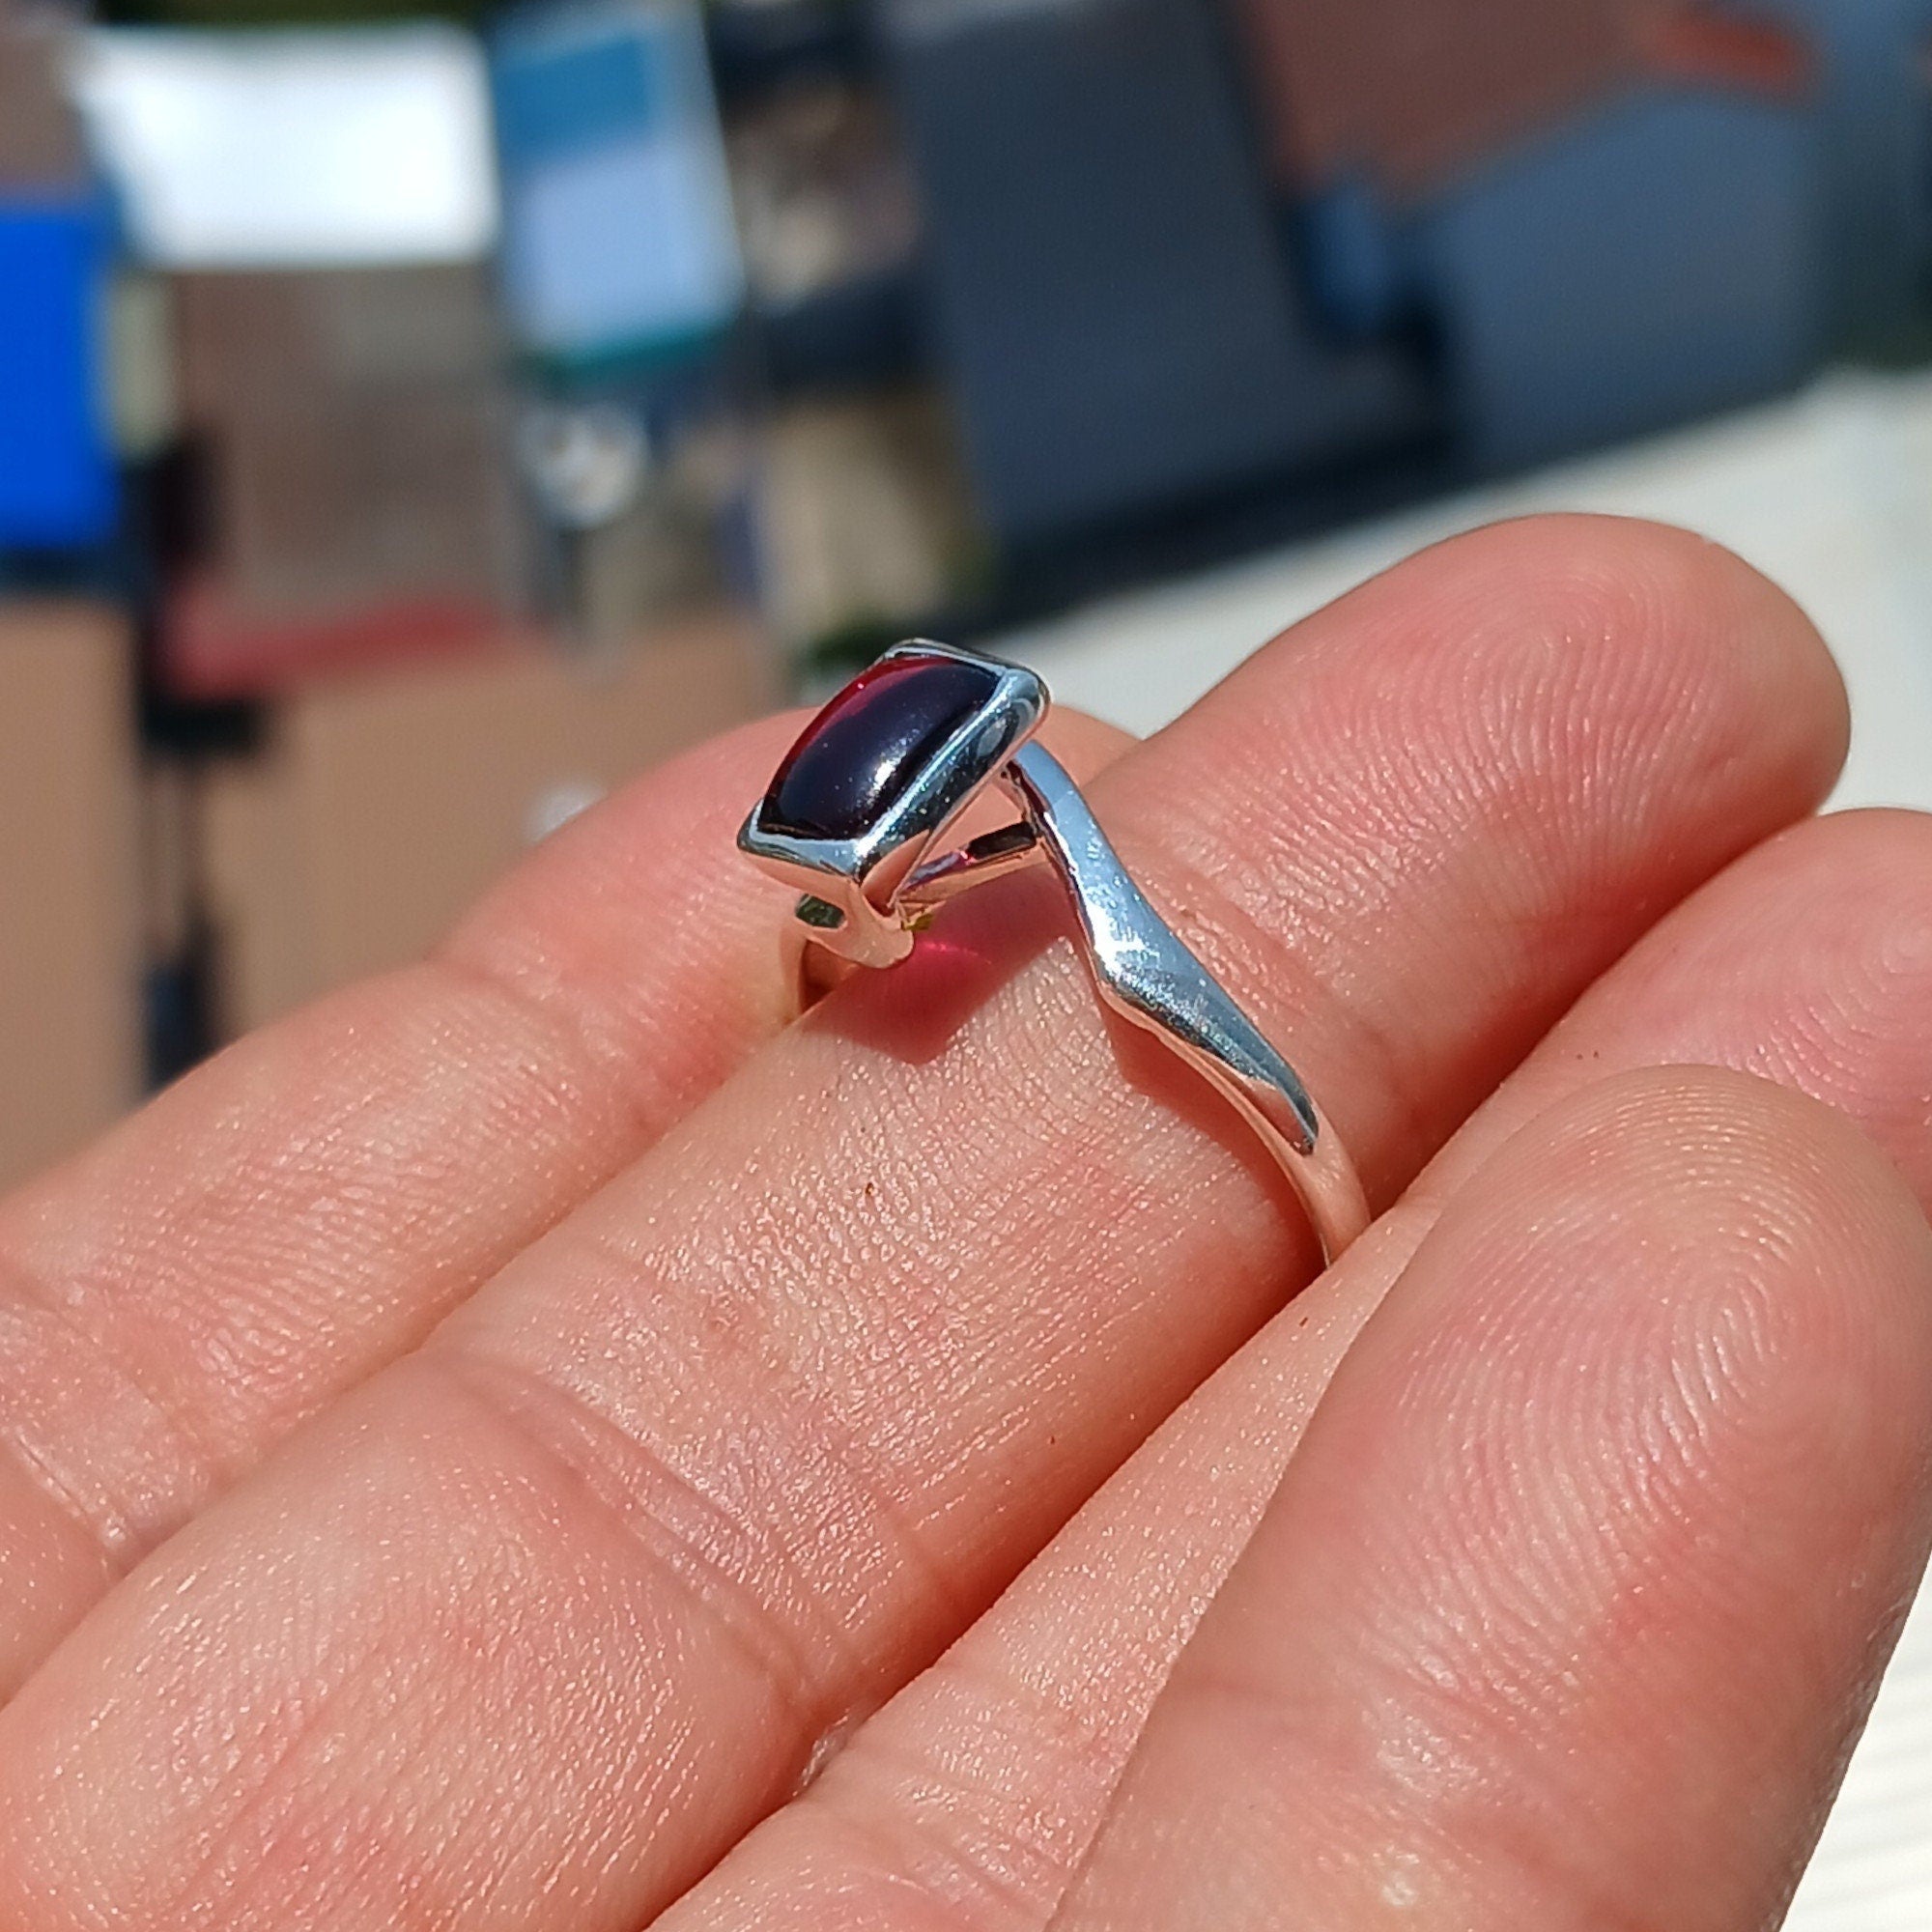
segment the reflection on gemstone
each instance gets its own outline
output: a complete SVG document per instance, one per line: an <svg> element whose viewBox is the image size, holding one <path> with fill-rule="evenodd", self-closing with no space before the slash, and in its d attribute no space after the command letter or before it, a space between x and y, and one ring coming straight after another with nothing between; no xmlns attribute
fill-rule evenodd
<svg viewBox="0 0 1932 1932"><path fill-rule="evenodd" d="M946 742L988 702L999 683L994 668L936 656L889 659L861 673L821 711L780 765L759 815L766 830L798 838L844 840L859 838L900 796Z"/></svg>

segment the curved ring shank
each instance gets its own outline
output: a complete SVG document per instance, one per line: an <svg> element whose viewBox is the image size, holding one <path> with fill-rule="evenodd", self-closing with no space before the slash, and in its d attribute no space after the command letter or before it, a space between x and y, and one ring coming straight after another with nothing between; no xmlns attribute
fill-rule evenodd
<svg viewBox="0 0 1932 1932"><path fill-rule="evenodd" d="M1103 1002L1129 1021L1155 1037L1217 1089L1253 1127L1297 1192L1329 1263L1368 1226L1369 1208L1352 1162L1294 1071L1134 884L1066 770L1036 739L1017 751L998 778L1022 808L1023 824L921 867L895 898L901 911L926 912L963 890L1044 857L1065 887L1077 917L1088 962ZM809 930L793 922L795 983L803 1009L850 970L812 944Z"/></svg>
<svg viewBox="0 0 1932 1932"><path fill-rule="evenodd" d="M1161 1040L1218 1090L1253 1127L1295 1188L1330 1263L1363 1231L1371 1217L1361 1184L1347 1152L1291 1066L1146 898L1130 878L1065 769L1036 741L1019 750L1005 775L1074 904L1095 983L1106 1005Z"/></svg>

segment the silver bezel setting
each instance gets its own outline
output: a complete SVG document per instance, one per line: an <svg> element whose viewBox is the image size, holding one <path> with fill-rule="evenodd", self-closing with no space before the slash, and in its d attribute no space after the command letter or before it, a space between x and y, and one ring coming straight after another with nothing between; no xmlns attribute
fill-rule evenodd
<svg viewBox="0 0 1932 1932"><path fill-rule="evenodd" d="M917 932L948 900L1026 866L1042 863L1060 879L1075 915L1080 945L1102 1003L1122 1019L1153 1036L1221 1094L1266 1146L1305 1206L1326 1260L1333 1261L1369 1223L1368 1200L1346 1150L1288 1061L1135 884L1070 775L1034 736L1049 706L1045 686L1035 674L984 655L911 640L885 654L880 665L908 657L950 659L995 672L989 697L944 743L863 837L851 841L801 838L764 824L762 800L740 833L738 844L765 870L804 894L787 927L787 973L800 1012L853 967L891 967L911 954ZM995 782L1011 798L1018 819L964 842L943 842L963 810Z"/></svg>
<svg viewBox="0 0 1932 1932"><path fill-rule="evenodd" d="M811 926L811 941L859 965L894 965L910 953L914 925L895 903L899 889L965 809L996 779L1041 725L1050 705L1045 684L1034 671L985 655L923 639L909 639L882 654L879 666L906 659L946 659L992 671L995 679L984 702L956 729L860 838L845 840L810 838L775 830L764 822L762 798L738 835L738 846L770 875L839 913L840 924Z"/></svg>

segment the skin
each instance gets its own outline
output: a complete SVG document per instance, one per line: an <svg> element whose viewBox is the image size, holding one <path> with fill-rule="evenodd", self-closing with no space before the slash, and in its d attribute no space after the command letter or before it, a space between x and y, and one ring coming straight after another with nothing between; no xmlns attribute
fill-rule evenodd
<svg viewBox="0 0 1932 1932"><path fill-rule="evenodd" d="M419 1341L481 1283L658 1139L782 1024L785 1001L769 892L749 869L718 860L804 716L796 714L756 724L673 761L550 839L419 965L354 987L240 1043L78 1158L0 1205L0 1359L8 1364L8 1401L1 1416L0 1531L9 1586L0 1603L0 1703L113 1581L252 1466L300 1420ZM1050 721L1055 750L1084 775L1100 769L1126 740L1077 713Z"/></svg>
<svg viewBox="0 0 1932 1932"><path fill-rule="evenodd" d="M1733 557L1681 534L1593 519L1505 526L1433 551L1296 628L1146 748L1076 737L1096 810L1149 893L1291 1052L1359 1158L1382 1219L1321 1280L1285 1188L1210 1096L1096 1012L1045 880L1003 881L950 911L910 966L856 981L780 1031L774 963L785 898L730 864L728 837L786 729L714 748L588 817L537 856L430 964L246 1043L0 1213L0 1923L10 1930L853 1927L867 1931L1513 1924L1755 1932L1783 1909L1925 1556L1932 1379L1932 826L1903 813L1806 823L1843 755L1843 694L1803 615Z"/></svg>

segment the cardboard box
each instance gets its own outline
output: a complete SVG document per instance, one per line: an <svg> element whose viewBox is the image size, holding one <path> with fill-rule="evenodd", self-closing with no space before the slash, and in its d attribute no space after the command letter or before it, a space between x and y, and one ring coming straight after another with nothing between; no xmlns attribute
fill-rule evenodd
<svg viewBox="0 0 1932 1932"><path fill-rule="evenodd" d="M767 642L754 623L724 615L648 639L618 657L587 662L539 650L429 667L303 692L279 706L264 754L211 771L204 799L205 888L220 961L217 1002L224 1034L240 1034L352 979L418 957L493 881L561 819L677 750L768 708L772 693Z"/></svg>
<svg viewBox="0 0 1932 1932"><path fill-rule="evenodd" d="M89 607L21 603L0 608L0 1185L15 1182L105 1127L139 1097L143 1082L136 758L128 633L116 613Z"/></svg>

